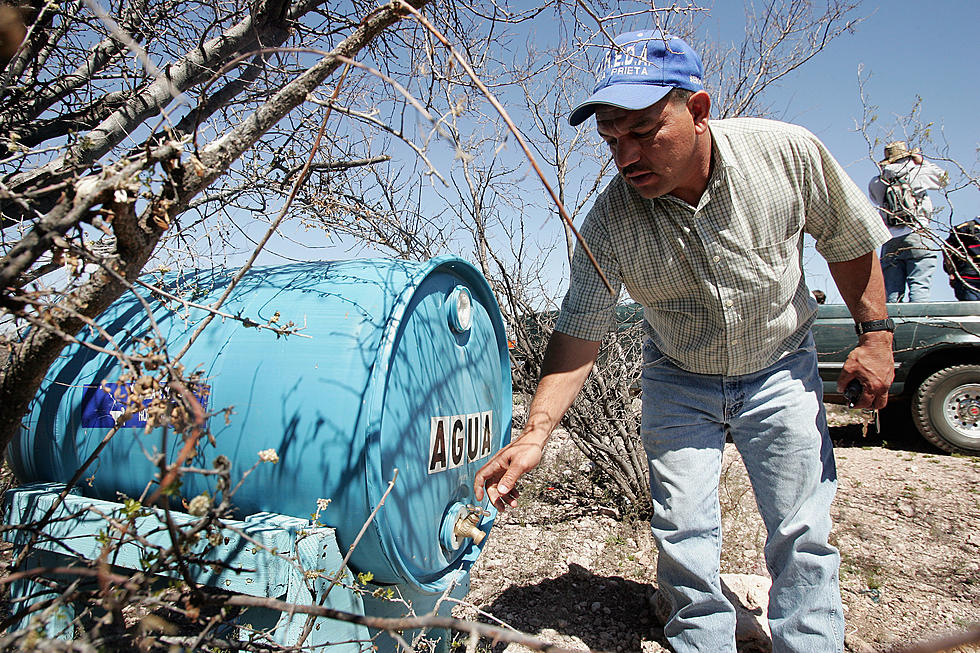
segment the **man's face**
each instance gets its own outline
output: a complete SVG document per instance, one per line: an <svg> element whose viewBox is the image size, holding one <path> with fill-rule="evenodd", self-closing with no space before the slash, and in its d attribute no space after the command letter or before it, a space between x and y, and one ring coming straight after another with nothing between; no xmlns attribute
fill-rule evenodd
<svg viewBox="0 0 980 653"><path fill-rule="evenodd" d="M618 169L627 182L634 187L641 196L648 199L673 194L695 205L707 182L707 170L698 156L698 121L683 101L673 101L668 97L645 109L629 110L604 105L596 111L597 130L608 145Z"/></svg>

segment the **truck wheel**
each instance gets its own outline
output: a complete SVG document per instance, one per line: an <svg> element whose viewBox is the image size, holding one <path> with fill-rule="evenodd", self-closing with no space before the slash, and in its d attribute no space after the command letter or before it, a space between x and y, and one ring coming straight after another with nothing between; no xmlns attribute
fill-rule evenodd
<svg viewBox="0 0 980 653"><path fill-rule="evenodd" d="M980 454L980 365L959 365L937 371L922 382L917 389L912 400L912 415L919 432L928 440L945 451L976 455Z"/></svg>

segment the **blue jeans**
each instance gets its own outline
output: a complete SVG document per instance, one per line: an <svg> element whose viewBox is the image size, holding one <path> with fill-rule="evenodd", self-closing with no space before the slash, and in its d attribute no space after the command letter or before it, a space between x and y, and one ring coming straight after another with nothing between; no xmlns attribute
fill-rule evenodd
<svg viewBox="0 0 980 653"><path fill-rule="evenodd" d="M909 302L929 302L933 274L939 261L938 251L931 250L920 234L914 232L891 239L882 245L880 256L887 298L887 302L901 302L907 285L909 293Z"/></svg>
<svg viewBox="0 0 980 653"><path fill-rule="evenodd" d="M654 513L651 524L659 549L657 583L672 607L664 632L676 652L735 652L735 612L720 586L721 519L718 490L725 436L730 434L744 461L768 535L764 553L772 580L768 617L775 652L842 652L844 624L839 585L839 552L827 542L831 528L830 508L836 489L836 467L828 432L812 335L797 349L761 372L740 376L701 375L682 370L662 355L649 338L644 346L642 438L649 460Z"/></svg>

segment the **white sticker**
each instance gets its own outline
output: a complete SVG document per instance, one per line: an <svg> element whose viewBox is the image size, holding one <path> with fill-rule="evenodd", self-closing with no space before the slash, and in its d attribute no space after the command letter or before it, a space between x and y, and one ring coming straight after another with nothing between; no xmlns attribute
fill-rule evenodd
<svg viewBox="0 0 980 653"><path fill-rule="evenodd" d="M489 456L492 451L493 429L492 410L482 412L450 416L434 416L430 418L430 438L428 462L428 474L445 471Z"/></svg>
<svg viewBox="0 0 980 653"><path fill-rule="evenodd" d="M489 456L491 454L492 446L493 429L492 422L492 411L486 411L480 414L481 426L479 435L480 443L477 459Z"/></svg>
<svg viewBox="0 0 980 653"><path fill-rule="evenodd" d="M432 474L446 470L448 457L447 450L447 434L450 418L444 417L431 417L428 473Z"/></svg>

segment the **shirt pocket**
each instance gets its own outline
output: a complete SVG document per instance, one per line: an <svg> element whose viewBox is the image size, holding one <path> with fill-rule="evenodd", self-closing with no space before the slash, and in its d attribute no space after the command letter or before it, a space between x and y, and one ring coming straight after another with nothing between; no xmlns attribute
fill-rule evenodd
<svg viewBox="0 0 980 653"><path fill-rule="evenodd" d="M800 281L801 271L800 252L801 230L789 237L769 244L751 248L751 263L756 267L756 277L759 283L758 290L759 296L767 299L770 306L784 307L791 301L797 290Z"/></svg>
<svg viewBox="0 0 980 653"><path fill-rule="evenodd" d="M797 258L801 235L801 230L798 229L789 236L769 243L752 247L751 251L757 263L769 268L778 269L783 269L792 261Z"/></svg>

